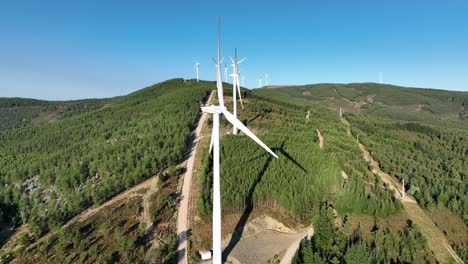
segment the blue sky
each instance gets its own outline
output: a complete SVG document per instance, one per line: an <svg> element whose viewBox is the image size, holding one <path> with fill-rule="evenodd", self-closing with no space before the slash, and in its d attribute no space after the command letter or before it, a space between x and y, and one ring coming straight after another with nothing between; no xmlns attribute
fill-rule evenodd
<svg viewBox="0 0 468 264"><path fill-rule="evenodd" d="M195 72L193 66L196 55L200 58L201 79L215 79L215 68L210 58L216 55L217 16L222 15L222 56L232 55L236 46L240 57L248 57L240 69L245 75L247 87L256 88L259 75L269 72L271 84L299 84L329 82L337 83L360 82L379 82L379 71L383 72L385 83L409 86L468 91L468 1L462 0L380 0L281 1L121 1L46 1L0 0L0 97L13 96L47 99L71 99L123 95L151 84L175 77L194 78Z"/></svg>

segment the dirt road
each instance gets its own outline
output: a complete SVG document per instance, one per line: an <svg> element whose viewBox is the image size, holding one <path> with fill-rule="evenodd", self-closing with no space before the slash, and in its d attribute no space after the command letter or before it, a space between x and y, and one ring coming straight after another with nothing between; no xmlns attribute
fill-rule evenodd
<svg viewBox="0 0 468 264"><path fill-rule="evenodd" d="M195 131L195 138L192 144L191 148L191 152L187 160L186 167L186 172L184 176L181 197L180 205L178 210L177 225L177 237L178 241L177 258L177 263L188 263L187 252L187 235L189 230L188 215L188 210L190 193L190 189L194 165L195 161L196 151L202 128L207 119L208 115L207 113L202 113ZM214 92L213 90L205 104L206 106L211 102Z"/></svg>
<svg viewBox="0 0 468 264"><path fill-rule="evenodd" d="M294 241L288 249L287 249L285 254L281 260L280 264L290 264L294 256L299 248L300 244L303 239L310 239L314 234L314 229L311 227L305 231L304 232L299 238Z"/></svg>
<svg viewBox="0 0 468 264"><path fill-rule="evenodd" d="M321 149L323 149L324 143L324 139L320 131L318 130L320 129L316 129L317 134L319 139L319 145Z"/></svg>

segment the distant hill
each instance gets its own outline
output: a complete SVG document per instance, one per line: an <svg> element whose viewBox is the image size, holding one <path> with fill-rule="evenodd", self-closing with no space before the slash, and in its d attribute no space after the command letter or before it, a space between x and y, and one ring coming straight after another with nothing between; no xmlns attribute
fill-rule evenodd
<svg viewBox="0 0 468 264"><path fill-rule="evenodd" d="M110 104L113 99L91 99L67 101L49 101L32 99L18 98L0 98L0 130L21 127L21 126L36 125L41 123L53 121L60 118L71 116L75 114L98 109Z"/></svg>
<svg viewBox="0 0 468 264"><path fill-rule="evenodd" d="M318 103L332 109L337 110L341 107L347 112L360 112L369 113L377 116L406 121L413 121L433 123L450 126L463 126L468 124L468 92L403 87L385 84L367 83L352 83L350 84L318 84L299 86L268 87L263 89L257 89L253 92L261 96L274 97L285 101L294 102Z"/></svg>

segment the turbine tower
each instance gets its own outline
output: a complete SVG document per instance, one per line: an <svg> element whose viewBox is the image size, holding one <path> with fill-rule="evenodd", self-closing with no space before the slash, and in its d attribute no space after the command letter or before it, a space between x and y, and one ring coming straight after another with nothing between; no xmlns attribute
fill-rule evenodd
<svg viewBox="0 0 468 264"><path fill-rule="evenodd" d="M269 84L269 76L267 72L265 75L265 86L268 86Z"/></svg>
<svg viewBox="0 0 468 264"><path fill-rule="evenodd" d="M220 115L223 115L231 124L235 125L243 132L272 155L277 158L279 157L249 130L246 126L227 110L224 105L223 92L223 86L221 77L220 50L220 17L218 23L218 38L217 61L217 83L216 81L218 100L219 105L213 105L201 108L202 112L213 114L213 121L211 143L213 147L213 222L212 220L213 228L213 264L218 264L222 263L222 248L221 239L222 235L221 214L221 204L220 181L220 120Z"/></svg>
<svg viewBox="0 0 468 264"><path fill-rule="evenodd" d="M242 63L245 59L245 58L239 61L238 62L237 55L237 49L235 49L235 54L234 58L230 57L231 63L232 61L231 67L232 65L233 73L230 75L233 79L233 114L236 119L237 117L237 100L236 96L238 91L238 93L242 108L243 108L243 106L240 89L239 80L239 72L238 65ZM233 134L237 136L237 128L235 124L233 124Z"/></svg>
<svg viewBox="0 0 468 264"><path fill-rule="evenodd" d="M243 74L242 77L242 87L245 87L245 79Z"/></svg>
<svg viewBox="0 0 468 264"><path fill-rule="evenodd" d="M198 61L198 57L196 57L195 70L196 68L196 77L198 83L199 81L199 67L200 63Z"/></svg>
<svg viewBox="0 0 468 264"><path fill-rule="evenodd" d="M263 84L262 79L262 75L260 75L258 82L258 88L264 87L263 86L263 85L262 82Z"/></svg>

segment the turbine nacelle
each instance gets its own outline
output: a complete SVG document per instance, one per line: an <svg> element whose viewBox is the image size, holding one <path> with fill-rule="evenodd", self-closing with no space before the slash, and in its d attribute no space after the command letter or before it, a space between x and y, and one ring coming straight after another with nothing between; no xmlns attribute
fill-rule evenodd
<svg viewBox="0 0 468 264"><path fill-rule="evenodd" d="M213 114L220 114L224 112L222 111L226 109L226 107L211 105L213 106L201 107L202 112Z"/></svg>

